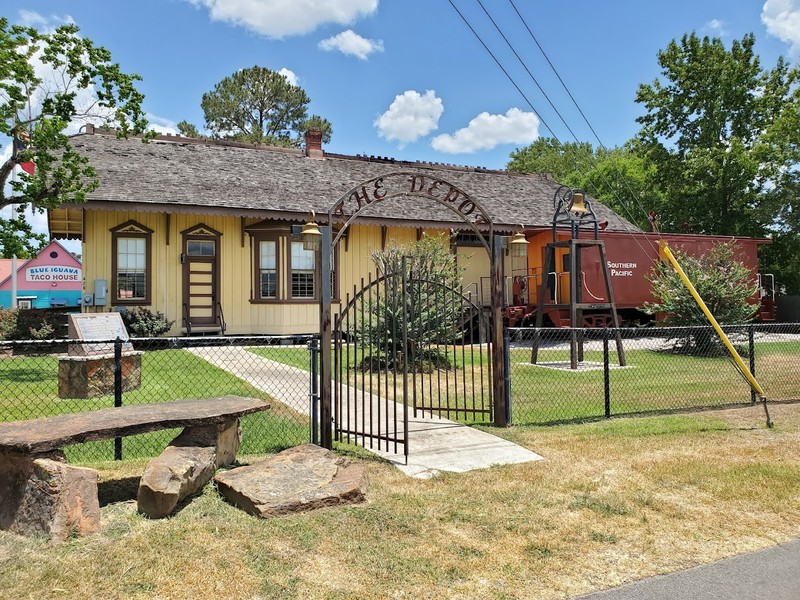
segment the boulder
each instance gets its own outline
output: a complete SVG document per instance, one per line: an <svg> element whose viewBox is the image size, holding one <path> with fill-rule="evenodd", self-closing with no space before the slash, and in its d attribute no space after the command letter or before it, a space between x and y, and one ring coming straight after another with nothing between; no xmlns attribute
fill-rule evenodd
<svg viewBox="0 0 800 600"><path fill-rule="evenodd" d="M168 446L162 454L149 462L140 481L137 498L139 512L151 518L162 518L171 514L182 500L194 494L204 487L212 478L216 469L216 454L214 447L186 447Z"/></svg>
<svg viewBox="0 0 800 600"><path fill-rule="evenodd" d="M306 444L285 451L258 463L218 473L215 477L219 492L231 503L255 516L269 517L315 509L328 506L362 502L366 499L367 479L365 468L316 445Z"/></svg>
<svg viewBox="0 0 800 600"><path fill-rule="evenodd" d="M215 467L230 465L234 462L241 442L241 430L239 424L239 419L234 419L225 423L196 427L187 427L171 442L169 446L184 447L212 447L215 451Z"/></svg>
<svg viewBox="0 0 800 600"><path fill-rule="evenodd" d="M68 465L58 456L38 457L34 455L21 455L3 452L0 456L0 480L3 484L0 488L0 528L25 536L35 536L40 535L53 540L65 540L72 535L85 535L98 531L100 526L100 512L98 496L98 473L92 469Z"/></svg>

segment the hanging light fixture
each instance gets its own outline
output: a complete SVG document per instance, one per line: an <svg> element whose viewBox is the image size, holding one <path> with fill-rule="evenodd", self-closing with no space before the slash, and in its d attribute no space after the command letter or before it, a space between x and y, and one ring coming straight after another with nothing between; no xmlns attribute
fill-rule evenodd
<svg viewBox="0 0 800 600"><path fill-rule="evenodd" d="M321 249L322 234L319 229L318 225L315 221L315 213L311 211L308 222L303 227L301 234L301 238L304 250L309 251L316 251Z"/></svg>
<svg viewBox="0 0 800 600"><path fill-rule="evenodd" d="M520 230L512 237L508 244L511 257L517 258L526 257L528 249L529 243L524 233ZM522 230L522 225L519 226Z"/></svg>

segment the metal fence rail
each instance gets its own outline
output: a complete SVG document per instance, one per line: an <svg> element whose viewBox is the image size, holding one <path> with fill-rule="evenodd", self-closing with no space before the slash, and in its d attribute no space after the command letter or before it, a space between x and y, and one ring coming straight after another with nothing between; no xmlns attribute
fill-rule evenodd
<svg viewBox="0 0 800 600"><path fill-rule="evenodd" d="M509 356L511 391L512 419L514 424L540 424L601 418L620 415L751 404L755 400L750 387L738 371L711 327L671 328L648 327L632 329L544 329L522 328L509 330ZM755 324L723 328L762 386L771 402L800 400L800 324ZM624 360L619 360L615 342L617 331L623 340ZM572 352L578 356L577 366L573 368Z"/></svg>
<svg viewBox="0 0 800 600"><path fill-rule="evenodd" d="M243 417L241 454L260 454L277 451L310 441L311 405L309 346L314 336L296 336L290 337L261 336L257 337L139 338L124 342L113 340L0 341L0 421L14 421L123 405L155 403L179 399L198 399L228 395L250 396L264 399L272 405L269 411ZM71 462L96 462L158 455L179 431L168 430L127 437L121 439L78 444L64 448Z"/></svg>

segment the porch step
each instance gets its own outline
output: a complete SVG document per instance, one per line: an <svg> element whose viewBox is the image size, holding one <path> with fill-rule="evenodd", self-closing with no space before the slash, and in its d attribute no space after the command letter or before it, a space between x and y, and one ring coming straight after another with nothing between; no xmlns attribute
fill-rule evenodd
<svg viewBox="0 0 800 600"><path fill-rule="evenodd" d="M188 333L186 326L182 328L182 333L186 335L193 336L221 335L224 332L220 326L191 326L191 333Z"/></svg>

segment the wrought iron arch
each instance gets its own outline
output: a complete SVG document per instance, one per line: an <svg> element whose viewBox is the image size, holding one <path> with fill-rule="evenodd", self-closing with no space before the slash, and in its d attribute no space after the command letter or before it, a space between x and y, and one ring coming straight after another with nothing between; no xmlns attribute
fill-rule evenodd
<svg viewBox="0 0 800 600"><path fill-rule="evenodd" d="M503 353L502 293L502 239L495 235L493 221L486 208L459 187L445 180L429 174L409 171L398 171L375 177L362 182L345 192L329 207L326 224L320 228L322 235L321 260L321 281L330 281L333 252L351 224L373 206L394 198L406 198L436 202L457 215L478 237L490 257L491 301L491 344L495 350L492 355L493 422L504 427L508 422ZM320 444L328 449L332 447L332 428L334 417L332 410L332 342L332 319L330 286L324 285L320 297L320 339L321 343L320 364ZM343 223L333 237L331 227L334 222Z"/></svg>

